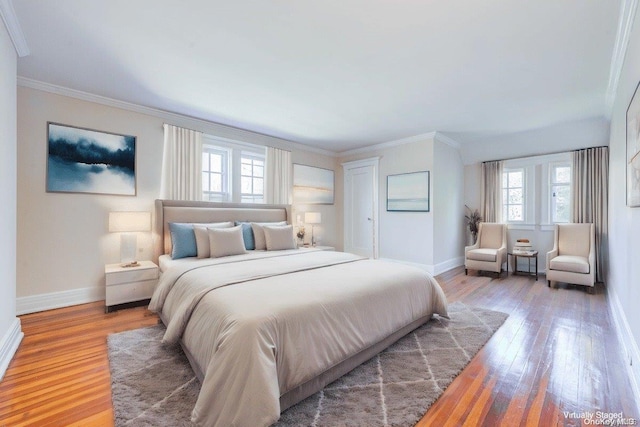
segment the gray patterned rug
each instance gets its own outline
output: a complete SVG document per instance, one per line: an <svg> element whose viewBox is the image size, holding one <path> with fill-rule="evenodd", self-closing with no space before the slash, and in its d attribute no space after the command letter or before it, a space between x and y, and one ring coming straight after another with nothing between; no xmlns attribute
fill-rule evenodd
<svg viewBox="0 0 640 427"><path fill-rule="evenodd" d="M468 306L460 303L449 304L450 320L437 317L400 340L387 349L314 395L285 411L276 426L413 426L488 340L507 318L507 314ZM200 385L180 347L164 347L160 342L165 329L162 325L109 335L108 347L112 384L112 395L116 426L191 426L190 413L195 403Z"/></svg>

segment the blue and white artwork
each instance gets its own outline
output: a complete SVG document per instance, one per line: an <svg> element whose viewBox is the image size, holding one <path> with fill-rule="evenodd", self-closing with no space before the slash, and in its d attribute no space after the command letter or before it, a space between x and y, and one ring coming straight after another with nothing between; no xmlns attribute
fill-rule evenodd
<svg viewBox="0 0 640 427"><path fill-rule="evenodd" d="M387 211L429 212L430 208L429 187L429 171L427 171L395 175L389 175L387 178Z"/></svg>
<svg viewBox="0 0 640 427"><path fill-rule="evenodd" d="M136 138L133 136L121 135L80 128L54 123L48 123L47 192L60 192L129 195L136 196L135 153Z"/></svg>

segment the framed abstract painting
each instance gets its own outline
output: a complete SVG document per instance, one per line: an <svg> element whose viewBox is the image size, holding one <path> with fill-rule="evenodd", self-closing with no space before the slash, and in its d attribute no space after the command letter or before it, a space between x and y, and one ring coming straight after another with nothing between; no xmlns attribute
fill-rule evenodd
<svg viewBox="0 0 640 427"><path fill-rule="evenodd" d="M55 123L47 122L48 155L47 159L46 192L80 193L136 196L136 137L88 129Z"/></svg>
<svg viewBox="0 0 640 427"><path fill-rule="evenodd" d="M639 83L635 90L626 113L626 178L627 206L632 207L636 207L640 206L640 97L638 94Z"/></svg>
<svg viewBox="0 0 640 427"><path fill-rule="evenodd" d="M299 164L293 164L293 199L295 203L306 204L334 204L334 171L332 170Z"/></svg>
<svg viewBox="0 0 640 427"><path fill-rule="evenodd" d="M416 172L387 176L387 211L416 212L430 212L430 176L429 171Z"/></svg>

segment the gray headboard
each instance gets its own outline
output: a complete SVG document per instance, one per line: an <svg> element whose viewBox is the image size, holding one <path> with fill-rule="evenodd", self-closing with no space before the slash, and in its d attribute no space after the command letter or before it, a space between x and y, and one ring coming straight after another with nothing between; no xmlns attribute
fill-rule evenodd
<svg viewBox="0 0 640 427"><path fill-rule="evenodd" d="M265 222L286 221L291 224L291 205L252 204L240 203L227 203L188 201L166 200L157 199L155 203L154 248L154 259L157 263L159 255L171 253L171 242L169 226L169 222L204 223L235 221Z"/></svg>

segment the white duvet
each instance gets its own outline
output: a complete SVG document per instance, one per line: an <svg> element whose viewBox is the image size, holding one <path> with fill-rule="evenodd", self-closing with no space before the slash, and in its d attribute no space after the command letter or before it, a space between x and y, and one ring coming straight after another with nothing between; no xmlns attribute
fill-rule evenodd
<svg viewBox="0 0 640 427"><path fill-rule="evenodd" d="M151 301L149 309L159 312L168 325L164 340L170 344L181 340L205 378L191 420L201 426L266 426L276 421L280 414L280 396L304 383L416 320L435 313L446 316L446 300L438 283L421 269L399 264L366 259L350 254L329 251L292 250L275 252L258 252L173 266L164 272Z"/></svg>

